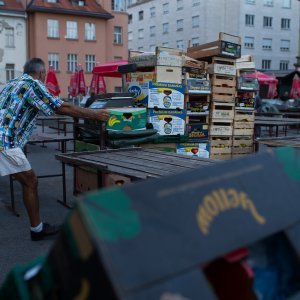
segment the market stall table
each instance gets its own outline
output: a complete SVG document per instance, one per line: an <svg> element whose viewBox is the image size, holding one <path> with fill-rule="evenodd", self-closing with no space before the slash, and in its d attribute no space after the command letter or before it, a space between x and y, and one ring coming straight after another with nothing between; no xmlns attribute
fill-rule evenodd
<svg viewBox="0 0 300 300"><path fill-rule="evenodd" d="M62 162L63 168L65 164L77 166L93 167L97 172L98 186L99 188L104 186L104 176L111 173L129 177L132 181L136 180L152 178L156 178L190 170L195 168L208 166L216 163L216 160L188 156L172 153L148 149L136 148L122 148L124 149L110 150L104 150L88 152L81 152L65 154L58 154L54 156ZM64 174L63 179L63 185L65 186L66 179ZM66 199L66 195L64 195L64 199Z"/></svg>
<svg viewBox="0 0 300 300"><path fill-rule="evenodd" d="M259 126L276 127L276 137L278 137L279 133L279 126L281 126L285 127L285 136L287 131L287 126L297 125L298 127L300 124L300 119L294 118L287 118L267 117L260 117L256 116L254 122L255 126Z"/></svg>
<svg viewBox="0 0 300 300"><path fill-rule="evenodd" d="M60 147L59 148L61 152L61 153L65 153L67 150L67 142L75 140L74 139L74 137L69 135L70 136L61 136L54 134L48 134L42 133L44 134L32 134L27 144L28 145L42 144L49 143L59 143ZM13 213L17 216L19 216L15 208L14 187L14 183L13 185L14 180L13 175L10 175L10 186L11 202L11 206ZM65 166L66 165L62 164L61 173L55 174L40 175L36 177L38 178L61 177L65 178ZM64 180L63 182L63 200L56 200L60 203L65 204L66 202L66 185ZM24 151L26 155L27 153L27 146L26 146Z"/></svg>
<svg viewBox="0 0 300 300"><path fill-rule="evenodd" d="M42 130L43 134L45 130L45 122L54 121L58 122L57 123L57 127L54 129L57 129L57 134L60 134L61 128L60 130L60 122L63 121L69 121L73 119L67 116L54 115L52 116L38 116L36 120L37 120L37 122L41 121ZM61 129L63 130L65 131L65 129Z"/></svg>

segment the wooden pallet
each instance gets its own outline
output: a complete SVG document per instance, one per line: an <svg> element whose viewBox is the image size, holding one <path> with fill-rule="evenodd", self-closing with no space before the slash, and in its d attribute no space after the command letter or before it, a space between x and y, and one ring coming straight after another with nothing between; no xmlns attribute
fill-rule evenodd
<svg viewBox="0 0 300 300"><path fill-rule="evenodd" d="M223 119L210 119L210 123L209 134L211 136L231 136L233 132L233 120Z"/></svg>
<svg viewBox="0 0 300 300"><path fill-rule="evenodd" d="M218 102L212 102L211 105L211 113L210 115L212 119L234 119L235 112L234 109L234 103Z"/></svg>

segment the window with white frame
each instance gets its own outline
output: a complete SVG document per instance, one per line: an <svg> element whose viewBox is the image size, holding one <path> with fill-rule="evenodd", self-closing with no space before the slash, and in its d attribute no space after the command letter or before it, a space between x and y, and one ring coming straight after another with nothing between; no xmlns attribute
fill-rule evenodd
<svg viewBox="0 0 300 300"><path fill-rule="evenodd" d="M195 28L199 27L200 19L199 15L195 16L193 16L192 19L192 27Z"/></svg>
<svg viewBox="0 0 300 300"><path fill-rule="evenodd" d="M114 88L114 92L117 93L121 93L122 91L122 87L120 86L115 86Z"/></svg>
<svg viewBox="0 0 300 300"><path fill-rule="evenodd" d="M150 35L151 37L155 36L155 31L156 27L154 26L150 26Z"/></svg>
<svg viewBox="0 0 300 300"><path fill-rule="evenodd" d="M57 71L59 70L59 54L57 53L48 53L48 65L49 67L52 66L56 72Z"/></svg>
<svg viewBox="0 0 300 300"><path fill-rule="evenodd" d="M264 0L264 6L273 6L273 0Z"/></svg>
<svg viewBox="0 0 300 300"><path fill-rule="evenodd" d="M112 10L117 11L126 11L126 0L112 0ZM128 4L129 6L129 3Z"/></svg>
<svg viewBox="0 0 300 300"><path fill-rule="evenodd" d="M282 7L285 8L291 8L291 0L282 0Z"/></svg>
<svg viewBox="0 0 300 300"><path fill-rule="evenodd" d="M131 41L133 40L133 32L129 31L131 32L128 32L128 40Z"/></svg>
<svg viewBox="0 0 300 300"><path fill-rule="evenodd" d="M177 0L177 10L182 10L183 8L183 0Z"/></svg>
<svg viewBox="0 0 300 300"><path fill-rule="evenodd" d="M183 49L183 40L177 40L176 43L176 47L179 49Z"/></svg>
<svg viewBox="0 0 300 300"><path fill-rule="evenodd" d="M200 0L193 0L193 6L199 6L200 4Z"/></svg>
<svg viewBox="0 0 300 300"><path fill-rule="evenodd" d="M95 55L88 54L90 55L85 55L86 73L87 72L92 72L92 71L96 64L96 59Z"/></svg>
<svg viewBox="0 0 300 300"><path fill-rule="evenodd" d="M122 44L123 40L122 42L122 27L116 26L114 28L114 44Z"/></svg>
<svg viewBox="0 0 300 300"><path fill-rule="evenodd" d="M245 17L245 25L248 26L254 26L254 20L255 16L253 15L246 14Z"/></svg>
<svg viewBox="0 0 300 300"><path fill-rule="evenodd" d="M8 28L5 28L5 45L7 48L11 48L15 47L14 29L15 28L10 27L6 27Z"/></svg>
<svg viewBox="0 0 300 300"><path fill-rule="evenodd" d="M48 19L47 22L47 34L48 38L59 38L59 24L58 20Z"/></svg>
<svg viewBox="0 0 300 300"><path fill-rule="evenodd" d="M150 53L151 52L155 52L156 46L154 45L150 45L149 48Z"/></svg>
<svg viewBox="0 0 300 300"><path fill-rule="evenodd" d="M169 47L169 43L167 42L165 42L161 44L163 45L161 46L165 47Z"/></svg>
<svg viewBox="0 0 300 300"><path fill-rule="evenodd" d="M139 20L143 20L144 18L144 12L143 11L139 11L138 16L139 16Z"/></svg>
<svg viewBox="0 0 300 300"><path fill-rule="evenodd" d="M77 64L77 54L68 54L67 57L67 68L68 72L74 72L76 70Z"/></svg>
<svg viewBox="0 0 300 300"><path fill-rule="evenodd" d="M144 29L139 29L138 32L138 39L143 39L144 37Z"/></svg>
<svg viewBox="0 0 300 300"><path fill-rule="evenodd" d="M132 18L133 18L131 13L130 15L129 13L128 18L128 24L132 24Z"/></svg>
<svg viewBox="0 0 300 300"><path fill-rule="evenodd" d="M263 70L267 70L271 69L271 60L269 60L263 59L262 62L262 68Z"/></svg>
<svg viewBox="0 0 300 300"><path fill-rule="evenodd" d="M290 40L287 40L284 39L280 40L280 50L283 51L289 51L290 49Z"/></svg>
<svg viewBox="0 0 300 300"><path fill-rule="evenodd" d="M246 0L246 4L251 4L251 5L255 4L255 0Z"/></svg>
<svg viewBox="0 0 300 300"><path fill-rule="evenodd" d="M163 6L163 14L168 14L169 12L169 3L164 3Z"/></svg>
<svg viewBox="0 0 300 300"><path fill-rule="evenodd" d="M66 38L69 39L78 39L77 22L73 21L67 21L66 23L67 33Z"/></svg>
<svg viewBox="0 0 300 300"><path fill-rule="evenodd" d="M155 7L151 7L150 10L150 17L152 18L156 16L156 12Z"/></svg>
<svg viewBox="0 0 300 300"><path fill-rule="evenodd" d="M200 41L199 42L199 38L197 37L194 38L193 37L191 41L192 45L193 46L198 46Z"/></svg>
<svg viewBox="0 0 300 300"><path fill-rule="evenodd" d="M281 29L287 30L290 29L290 22L291 20L286 18L282 18L281 21Z"/></svg>
<svg viewBox="0 0 300 300"><path fill-rule="evenodd" d="M272 26L272 19L274 18L265 16L263 18L263 27L267 28L271 28Z"/></svg>
<svg viewBox="0 0 300 300"><path fill-rule="evenodd" d="M284 71L288 70L289 66L289 61L283 60L281 60L280 63L279 68L280 70L284 70Z"/></svg>
<svg viewBox="0 0 300 300"><path fill-rule="evenodd" d="M254 47L254 37L252 37L246 36L244 39L244 47L246 48L253 49Z"/></svg>
<svg viewBox="0 0 300 300"><path fill-rule="evenodd" d="M169 29L169 23L164 23L163 26L163 32L164 34L168 33Z"/></svg>
<svg viewBox="0 0 300 300"><path fill-rule="evenodd" d="M15 65L13 64L7 64L5 65L6 79L7 83L10 79L11 80L15 78Z"/></svg>
<svg viewBox="0 0 300 300"><path fill-rule="evenodd" d="M177 23L177 31L182 31L183 29L183 19L179 19L181 20L177 20L176 25Z"/></svg>
<svg viewBox="0 0 300 300"><path fill-rule="evenodd" d="M95 41L96 39L96 25L93 23L85 23L85 40L90 40Z"/></svg>
<svg viewBox="0 0 300 300"><path fill-rule="evenodd" d="M265 50L271 50L272 48L272 39L268 38L263 38L262 43L262 48Z"/></svg>

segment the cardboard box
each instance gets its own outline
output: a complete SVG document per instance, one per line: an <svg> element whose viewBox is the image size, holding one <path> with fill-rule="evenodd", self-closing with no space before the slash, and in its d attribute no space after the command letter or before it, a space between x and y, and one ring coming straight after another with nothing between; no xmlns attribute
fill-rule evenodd
<svg viewBox="0 0 300 300"><path fill-rule="evenodd" d="M209 144L208 142L205 142L201 143L188 143L178 144L177 146L176 153L180 154L184 154L190 156L205 158L209 158Z"/></svg>
<svg viewBox="0 0 300 300"><path fill-rule="evenodd" d="M200 138L200 140L207 139L208 137L208 124L206 123L198 124L200 123L196 123L194 124L187 124L187 133L189 140L198 141Z"/></svg>
<svg viewBox="0 0 300 300"><path fill-rule="evenodd" d="M110 114L109 120L107 121L106 128L108 130L139 130L146 129L147 116L146 112L146 108L139 108L128 107L124 108L120 108L108 109Z"/></svg>
<svg viewBox="0 0 300 300"><path fill-rule="evenodd" d="M255 91L259 90L259 84L257 79L255 78L248 78L241 76L240 75L237 79L238 83L238 90L242 90Z"/></svg>
<svg viewBox="0 0 300 300"><path fill-rule="evenodd" d="M184 110L161 110L149 109L149 122L153 124L154 129L158 130L159 135L184 135L185 133L185 125L186 111Z"/></svg>
<svg viewBox="0 0 300 300"><path fill-rule="evenodd" d="M156 82L163 82L181 84L182 82L182 68L180 67L162 66L158 66L155 68L156 76Z"/></svg>
<svg viewBox="0 0 300 300"><path fill-rule="evenodd" d="M148 98L149 86L149 82L143 82L145 83L139 82L129 82L131 83L127 83L127 90L128 92L133 94L133 98L134 98L137 105L141 105L147 107L148 105Z"/></svg>
<svg viewBox="0 0 300 300"><path fill-rule="evenodd" d="M164 83L156 82L158 83L150 82L149 81L148 104L148 108L153 108L174 109L178 109L176 108L183 109L184 107L184 84Z"/></svg>
<svg viewBox="0 0 300 300"><path fill-rule="evenodd" d="M142 84L151 81L156 81L156 72L154 71L150 72L139 72L127 73L126 76L126 80L127 84L134 83Z"/></svg>
<svg viewBox="0 0 300 300"><path fill-rule="evenodd" d="M209 80L205 79L186 79L186 92L190 94L210 94L211 92L211 85Z"/></svg>

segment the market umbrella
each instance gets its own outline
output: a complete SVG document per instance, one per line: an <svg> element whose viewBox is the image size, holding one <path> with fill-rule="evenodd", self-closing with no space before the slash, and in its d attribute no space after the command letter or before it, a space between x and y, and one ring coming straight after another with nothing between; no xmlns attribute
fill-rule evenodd
<svg viewBox="0 0 300 300"><path fill-rule="evenodd" d="M48 71L46 75L46 77L45 84L48 90L52 95L57 96L60 94L60 89L57 78L55 72L54 67L52 66L50 66Z"/></svg>
<svg viewBox="0 0 300 300"><path fill-rule="evenodd" d="M69 92L70 96L75 97L78 95L78 82L79 74L76 69L75 72L73 72L71 76L69 88Z"/></svg>
<svg viewBox="0 0 300 300"><path fill-rule="evenodd" d="M78 65L76 68L75 72L72 73L70 81L69 92L70 96L74 98L78 98L79 104L81 99L81 97L86 95L86 86L83 69L82 69L81 65Z"/></svg>
<svg viewBox="0 0 300 300"><path fill-rule="evenodd" d="M90 88L90 94L95 93L93 94L97 95L101 92L102 93L106 93L106 84L103 76L99 75L101 74L94 73L91 81Z"/></svg>
<svg viewBox="0 0 300 300"><path fill-rule="evenodd" d="M292 99L296 99L300 98L300 79L298 75L296 74L295 73L292 83L292 88L291 86L290 96Z"/></svg>

